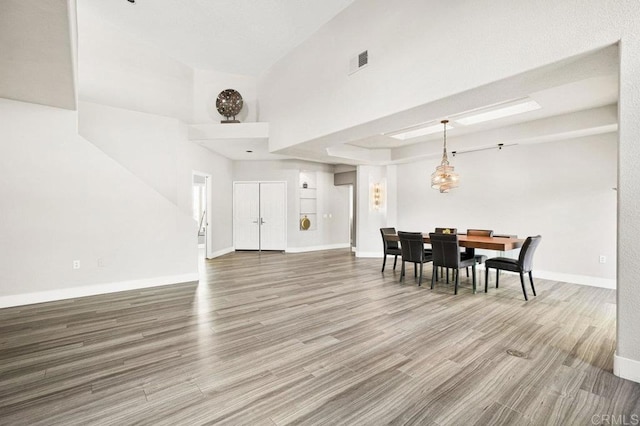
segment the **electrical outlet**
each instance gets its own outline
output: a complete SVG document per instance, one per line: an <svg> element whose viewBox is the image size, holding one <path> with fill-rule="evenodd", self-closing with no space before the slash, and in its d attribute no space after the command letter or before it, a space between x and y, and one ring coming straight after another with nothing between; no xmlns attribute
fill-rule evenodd
<svg viewBox="0 0 640 426"><path fill-rule="evenodd" d="M600 255L599 258L599 263L603 264L606 263L606 256L602 255Z"/></svg>
<svg viewBox="0 0 640 426"><path fill-rule="evenodd" d="M73 269L80 269L80 260L74 260L73 263Z"/></svg>

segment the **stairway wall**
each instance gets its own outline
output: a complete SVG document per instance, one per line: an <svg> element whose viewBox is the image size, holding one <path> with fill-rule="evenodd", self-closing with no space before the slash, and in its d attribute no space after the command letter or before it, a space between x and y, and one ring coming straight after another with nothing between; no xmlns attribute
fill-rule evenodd
<svg viewBox="0 0 640 426"><path fill-rule="evenodd" d="M120 164L77 133L77 112L0 98L0 115L4 124L0 127L0 170L4 171L0 184L2 204L0 211L0 278L0 307L155 285L197 280L197 258L196 225L191 217ZM81 268L73 270L73 260L80 260Z"/></svg>

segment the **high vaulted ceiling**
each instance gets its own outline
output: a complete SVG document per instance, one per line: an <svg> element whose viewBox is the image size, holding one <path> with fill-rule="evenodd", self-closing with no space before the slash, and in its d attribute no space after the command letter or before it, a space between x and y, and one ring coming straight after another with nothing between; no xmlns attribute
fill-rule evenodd
<svg viewBox="0 0 640 426"><path fill-rule="evenodd" d="M257 76L284 55L307 38L354 1L352 0L137 0L133 4L126 0L80 0L88 10L126 32L157 46L167 55L194 68L211 69L224 72Z"/></svg>
<svg viewBox="0 0 640 426"><path fill-rule="evenodd" d="M435 123L444 118L452 118L471 110L520 98L533 98L543 107L539 110L470 126L455 125L449 132L450 149L462 152L504 144L546 141L616 130L616 105L618 94L618 46L610 46L578 58L574 58L444 99L403 111L292 146L277 153L268 153L268 138L199 141L202 145L231 159L276 159L290 157L336 164L389 164L439 156L441 152L441 132L402 141L388 135L424 123ZM218 0L138 0L133 4L126 0L81 0L84 7L127 33L149 42L173 57L190 65L228 72L259 74L348 6L354 0L271 0L267 2ZM6 0L0 3L0 41L0 82L0 96L20 100L73 109L75 105L75 96L72 34L74 15L67 7L67 1L27 2Z"/></svg>
<svg viewBox="0 0 640 426"><path fill-rule="evenodd" d="M613 45L578 57L572 58L445 98L339 131L280 150L278 154L334 164L391 164L415 161L421 158L439 157L442 153L442 131L405 140L395 139L389 136L421 124L436 125L443 119L451 119L452 129L448 131L448 150L462 152L496 148L501 143L505 145L546 142L617 131L618 71L618 45ZM517 99L533 99L540 105L540 109L472 125L461 125L454 120L470 112Z"/></svg>
<svg viewBox="0 0 640 426"><path fill-rule="evenodd" d="M368 123L356 123L351 127L274 152L268 151L268 138L234 139L194 139L198 144L233 160L295 158L334 164L393 164L442 155L442 136L441 132L401 141L388 135L426 123L438 123L440 119L456 117L489 106L524 98L536 100L542 109L483 123L465 126L453 122L454 128L449 131L450 149L461 152L494 147L499 143L509 144L543 142L614 131L617 127L616 106L618 95L618 48L614 45L579 57L573 58L446 98L387 116ZM271 0L267 1L195 0L138 0L133 4L126 0L82 0L82 7L127 33L156 46L167 55L196 68L205 68L227 73L259 75L351 4L355 0ZM368 72L376 68L372 66L359 72Z"/></svg>

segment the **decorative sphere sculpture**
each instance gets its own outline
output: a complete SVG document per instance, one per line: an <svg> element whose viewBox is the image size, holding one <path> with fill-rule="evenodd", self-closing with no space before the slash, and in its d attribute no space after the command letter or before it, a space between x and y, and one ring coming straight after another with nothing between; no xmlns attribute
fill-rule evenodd
<svg viewBox="0 0 640 426"><path fill-rule="evenodd" d="M216 110L227 119L220 122L225 123L239 123L239 120L236 120L235 116L240 112L243 106L243 99L239 92L233 89L226 89L219 94L216 100Z"/></svg>

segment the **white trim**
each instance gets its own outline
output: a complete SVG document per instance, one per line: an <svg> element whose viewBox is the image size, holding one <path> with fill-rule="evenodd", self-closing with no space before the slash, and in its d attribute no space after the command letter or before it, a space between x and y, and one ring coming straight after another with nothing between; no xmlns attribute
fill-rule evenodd
<svg viewBox="0 0 640 426"><path fill-rule="evenodd" d="M533 274L534 277L548 280L558 281L582 285L612 289L616 289L616 280L597 277L561 273L537 270L534 269Z"/></svg>
<svg viewBox="0 0 640 426"><path fill-rule="evenodd" d="M614 352L613 367L613 373L617 376L629 380L640 383L640 361L630 359L619 356Z"/></svg>
<svg viewBox="0 0 640 426"><path fill-rule="evenodd" d="M336 243L338 244L322 245L318 246L296 247L288 247L285 252L288 253L296 253L326 250L345 248L349 248L351 244L347 243Z"/></svg>
<svg viewBox="0 0 640 426"><path fill-rule="evenodd" d="M230 253L234 251L234 247L228 247L223 249L208 253L207 255L207 259L211 259Z"/></svg>
<svg viewBox="0 0 640 426"><path fill-rule="evenodd" d="M174 284L199 281L199 273L184 274L118 282L65 288L60 289L5 296L0 297L0 308L19 306L74 298L104 294L130 290L140 289Z"/></svg>

